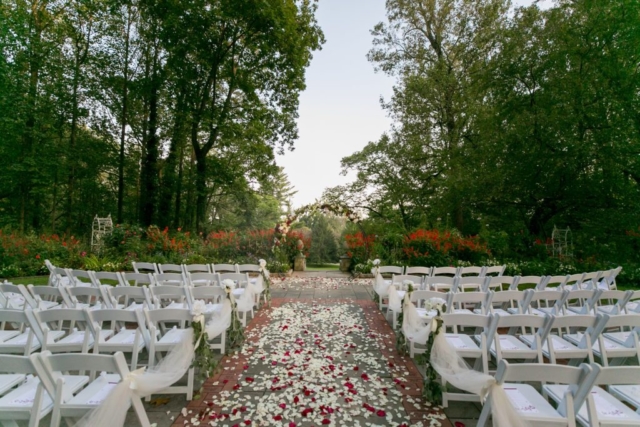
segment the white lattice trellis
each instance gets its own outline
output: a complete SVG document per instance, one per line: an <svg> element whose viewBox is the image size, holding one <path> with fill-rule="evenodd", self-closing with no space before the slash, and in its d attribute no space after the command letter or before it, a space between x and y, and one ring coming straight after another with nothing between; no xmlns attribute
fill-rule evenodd
<svg viewBox="0 0 640 427"><path fill-rule="evenodd" d="M106 235L111 233L113 229L113 224L112 219L110 213L109 216L104 218L100 218L96 215L94 218L92 228L92 234L91 243L92 249L99 249L102 245L103 237Z"/></svg>
<svg viewBox="0 0 640 427"><path fill-rule="evenodd" d="M559 229L554 226L552 234L552 247L554 256L566 256L570 257L573 256L573 249L572 234L570 228L568 227L565 229Z"/></svg>

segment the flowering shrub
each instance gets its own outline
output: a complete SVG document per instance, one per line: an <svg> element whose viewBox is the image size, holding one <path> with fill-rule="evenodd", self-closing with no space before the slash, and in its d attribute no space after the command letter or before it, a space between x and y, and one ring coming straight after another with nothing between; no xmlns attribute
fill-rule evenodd
<svg viewBox="0 0 640 427"><path fill-rule="evenodd" d="M481 244L478 237L468 237L466 238L448 231L430 230L424 230L420 229L415 231L404 238L403 247L404 260L407 265L430 266L441 266L452 265L458 261L466 261L477 264L480 264L487 259L489 252L485 245Z"/></svg>
<svg viewBox="0 0 640 427"><path fill-rule="evenodd" d="M365 235L361 232L356 232L358 233L345 235L345 237L347 248L347 256L351 257L352 261L351 265L355 267L355 265L365 263L370 258L374 244L375 236L373 235Z"/></svg>

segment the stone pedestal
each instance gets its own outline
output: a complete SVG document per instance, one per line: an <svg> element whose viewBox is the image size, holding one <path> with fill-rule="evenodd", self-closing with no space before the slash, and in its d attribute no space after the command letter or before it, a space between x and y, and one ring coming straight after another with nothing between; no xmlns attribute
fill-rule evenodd
<svg viewBox="0 0 640 427"><path fill-rule="evenodd" d="M294 271L305 271L306 269L306 259L304 255L297 255L294 261Z"/></svg>
<svg viewBox="0 0 640 427"><path fill-rule="evenodd" d="M349 257L345 255L340 257L340 265L339 267L340 271L344 272L348 272L351 264L352 259Z"/></svg>

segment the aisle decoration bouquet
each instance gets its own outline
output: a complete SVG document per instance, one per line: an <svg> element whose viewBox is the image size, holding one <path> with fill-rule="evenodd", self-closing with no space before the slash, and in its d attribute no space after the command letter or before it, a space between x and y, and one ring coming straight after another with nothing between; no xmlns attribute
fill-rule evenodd
<svg viewBox="0 0 640 427"><path fill-rule="evenodd" d="M265 298L268 304L269 308L271 307L271 299L270 288L271 284L270 275L269 271L266 268L266 262L263 258L259 260L260 272L262 276L264 284L264 291Z"/></svg>
<svg viewBox="0 0 640 427"><path fill-rule="evenodd" d="M210 376L214 372L217 365L212 350L209 345L209 337L205 327L205 317L204 315L206 308L205 302L201 300L194 301L192 312L193 317L192 326L193 330L194 350L195 351L193 365L197 370L203 381Z"/></svg>
<svg viewBox="0 0 640 427"><path fill-rule="evenodd" d="M222 281L222 286L225 290L227 297L231 304L232 312L230 325L227 331L228 354L235 348L241 346L245 339L244 328L238 316L237 305L235 298L232 291L236 286L235 281L228 279Z"/></svg>
<svg viewBox="0 0 640 427"><path fill-rule="evenodd" d="M402 327L404 319L404 303L402 303L400 312L398 320L398 329L394 332L396 332L396 349L400 355L408 355L409 351L408 342ZM415 284L411 281L407 280L403 282L403 284L407 290L404 297L404 301L411 301L411 294L414 290L413 285ZM391 307L391 298L391 289L389 303Z"/></svg>
<svg viewBox="0 0 640 427"><path fill-rule="evenodd" d="M426 372L423 384L422 396L428 401L441 405L442 403L442 385L437 379L437 373L431 362L431 355L434 344L435 337L441 333L443 322L442 315L446 309L446 301L440 298L431 298L425 302L425 309L430 311L435 310L437 314L431 319L429 330L430 332L427 342L426 351L416 358L417 364L425 364L426 368Z"/></svg>
<svg viewBox="0 0 640 427"><path fill-rule="evenodd" d="M376 290L378 282L378 279L380 267L380 259L376 259L372 262L374 267L372 271L372 272L374 276L373 284L374 288L373 296L373 300L376 304L380 302L380 297Z"/></svg>

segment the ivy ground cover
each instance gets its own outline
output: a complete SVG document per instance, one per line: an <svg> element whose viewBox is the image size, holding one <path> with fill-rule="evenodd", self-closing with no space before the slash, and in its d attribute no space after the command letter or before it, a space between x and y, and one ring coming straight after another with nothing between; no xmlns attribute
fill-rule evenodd
<svg viewBox="0 0 640 427"><path fill-rule="evenodd" d="M192 402L175 421L174 426L326 426L420 426L449 425L441 409L421 400L421 376L411 361L395 354L393 333L371 301L325 300L322 304L307 300L303 302L274 299L273 309L261 311L248 328L247 341L239 354L223 359L220 372L206 382L200 400Z"/></svg>

